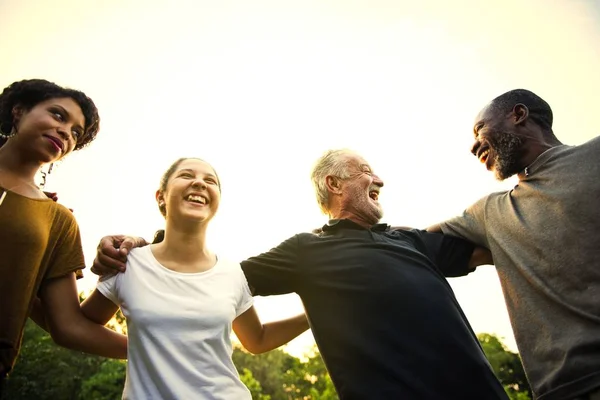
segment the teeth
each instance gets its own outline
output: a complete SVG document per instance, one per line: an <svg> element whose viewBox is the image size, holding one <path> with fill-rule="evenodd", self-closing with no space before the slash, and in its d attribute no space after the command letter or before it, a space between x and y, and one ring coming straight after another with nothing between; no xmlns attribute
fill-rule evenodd
<svg viewBox="0 0 600 400"><path fill-rule="evenodd" d="M189 195L187 198L187 200L201 204L205 204L206 202L206 201L203 197L195 195Z"/></svg>
<svg viewBox="0 0 600 400"><path fill-rule="evenodd" d="M377 200L378 198L378 192L374 191L372 191L369 193L369 197L373 199L373 200Z"/></svg>
<svg viewBox="0 0 600 400"><path fill-rule="evenodd" d="M480 154L479 159L482 163L483 162L487 159L487 157L490 151L488 148L487 150L486 150Z"/></svg>

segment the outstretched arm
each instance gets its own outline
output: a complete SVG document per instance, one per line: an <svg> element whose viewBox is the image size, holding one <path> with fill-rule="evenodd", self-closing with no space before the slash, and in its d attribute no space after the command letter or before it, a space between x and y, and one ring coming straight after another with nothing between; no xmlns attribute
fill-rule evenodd
<svg viewBox="0 0 600 400"><path fill-rule="evenodd" d="M264 324L261 323L254 307L250 307L249 309L236 318L233 322L233 329L243 346L252 353L257 354L263 353L277 348L287 343L309 329L308 321L305 314L298 315L294 317Z"/></svg>
<svg viewBox="0 0 600 400"><path fill-rule="evenodd" d="M44 283L41 289L41 300L50 334L55 342L64 347L106 357L122 359L127 358L127 337L117 333L87 318L81 308L77 292L75 273L71 273L62 277L52 279Z"/></svg>
<svg viewBox="0 0 600 400"><path fill-rule="evenodd" d="M476 246L469 261L469 269L475 270L477 266L484 265L494 265L492 254L490 250L484 247ZM436 224L431 226L426 229L428 232L439 233L443 233L440 225Z"/></svg>

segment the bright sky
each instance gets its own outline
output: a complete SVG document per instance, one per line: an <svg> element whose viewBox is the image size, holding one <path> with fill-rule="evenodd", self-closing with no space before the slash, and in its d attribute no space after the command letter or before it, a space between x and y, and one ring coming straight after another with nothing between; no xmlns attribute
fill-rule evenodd
<svg viewBox="0 0 600 400"><path fill-rule="evenodd" d="M85 91L98 105L103 123L99 137L89 148L68 157L50 176L47 189L59 192L60 201L74 210L81 227L87 262L91 264L99 238L110 233L138 234L149 239L164 223L153 198L161 174L178 156L200 156L215 165L223 183L223 202L210 230L212 248L225 258L240 259L266 251L293 234L322 225L327 219L319 213L308 176L313 162L328 148L350 147L363 155L386 183L380 198L386 212L383 222L421 228L453 216L489 191L510 188L515 181L498 183L470 153L473 117L490 99L512 88L529 88L544 98L554 109L556 135L566 144L579 144L599 134L600 52L600 7L594 0L408 1L391 0L215 1L193 0L0 0L0 87L25 78L44 78ZM496 273L492 267L484 267L468 277L450 281L475 331L500 334L513 350L514 342ZM264 321L288 316L303 310L295 294L276 298L257 298L256 306ZM288 351L298 355L314 342L309 332L289 345ZM90 271L79 283L81 290L92 290L96 281Z"/></svg>

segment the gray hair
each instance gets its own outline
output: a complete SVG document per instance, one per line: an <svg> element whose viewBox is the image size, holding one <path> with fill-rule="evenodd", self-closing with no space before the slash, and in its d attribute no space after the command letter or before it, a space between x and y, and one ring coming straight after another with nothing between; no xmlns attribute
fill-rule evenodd
<svg viewBox="0 0 600 400"><path fill-rule="evenodd" d="M311 179L316 192L317 201L321 210L325 214L329 214L328 206L329 194L326 183L326 176L335 176L344 179L349 178L347 158L349 156L355 155L356 153L347 149L339 149L337 150L329 150L322 156L318 159L313 168L311 174Z"/></svg>

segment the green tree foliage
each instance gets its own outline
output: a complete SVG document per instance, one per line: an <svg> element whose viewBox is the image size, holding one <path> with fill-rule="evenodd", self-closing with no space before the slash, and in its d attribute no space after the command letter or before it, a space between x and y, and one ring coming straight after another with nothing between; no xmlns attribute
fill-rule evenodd
<svg viewBox="0 0 600 400"><path fill-rule="evenodd" d="M50 336L32 322L28 322L25 329L23 345L19 359L5 386L2 399L33 399L40 400L51 399L80 400L84 399L103 400L121 399L125 377L126 362L106 359L61 348L54 344ZM233 353L233 360L240 374L240 378L249 389L254 400L337 400L338 396L316 347L302 360L280 350L254 356L236 346ZM491 366L512 400L531 400L531 395L518 354L510 352L496 336L481 333L478 337ZM114 322L116 326L123 324L122 320Z"/></svg>
<svg viewBox="0 0 600 400"><path fill-rule="evenodd" d="M483 333L477 336L486 356L491 365L493 370L512 400L527 400L531 399L531 390L526 377L519 355L515 353L508 351L506 347L497 336Z"/></svg>
<svg viewBox="0 0 600 400"><path fill-rule="evenodd" d="M257 395L268 396L272 399L283 400L337 400L338 397L324 364L316 348L303 361L292 356L279 349L261 355L253 355L236 346L233 353L233 360L241 376L247 371L251 371L253 377L260 383L262 390L257 394L251 391L254 399L263 399Z"/></svg>
<svg viewBox="0 0 600 400"><path fill-rule="evenodd" d="M103 362L103 358L92 356L58 347L46 333L29 320L25 328L23 344L18 360L6 383L2 399L34 399L38 400L53 399L77 399L82 382L94 374Z"/></svg>

